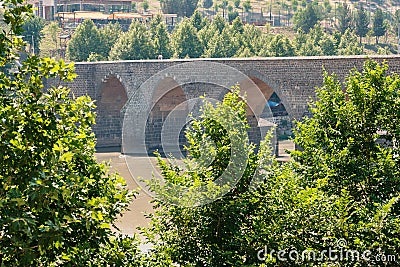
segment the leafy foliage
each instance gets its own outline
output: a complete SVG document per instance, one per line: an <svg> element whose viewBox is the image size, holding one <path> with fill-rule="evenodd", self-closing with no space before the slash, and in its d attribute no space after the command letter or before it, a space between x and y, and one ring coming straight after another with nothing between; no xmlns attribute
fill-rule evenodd
<svg viewBox="0 0 400 267"><path fill-rule="evenodd" d="M130 26L128 32L122 34L116 43L112 48L109 55L110 60L123 60L142 59L155 58L152 45L151 46L149 32L146 27L142 23L138 22L133 22Z"/></svg>
<svg viewBox="0 0 400 267"><path fill-rule="evenodd" d="M267 47L261 51L259 55L262 56L270 56L279 57L294 56L295 54L295 50L291 42L286 36L282 35L278 34L280 35L275 35L270 42L269 42Z"/></svg>
<svg viewBox="0 0 400 267"><path fill-rule="evenodd" d="M352 16L350 8L346 3L344 3L338 7L338 16L337 27L338 31L342 34L344 34L346 30L350 29L351 31L352 27Z"/></svg>
<svg viewBox="0 0 400 267"><path fill-rule="evenodd" d="M238 47L238 42L232 38L229 29L225 28L220 35L217 31L211 39L210 38L208 49L204 52L204 56L206 57L215 58L213 57L220 58L227 58L232 57L237 53Z"/></svg>
<svg viewBox="0 0 400 267"><path fill-rule="evenodd" d="M86 61L109 60L138 59L153 59L161 55L165 58L173 58L224 57L228 56L239 57L266 56L310 56L357 55L365 53L361 41L368 30L368 14L361 8L355 15L353 28L353 19L349 7L345 4L339 6L338 11L339 16L337 24L339 31L332 31L322 26L320 19L330 19L323 15L323 8L314 2L305 4L305 8L296 13L295 21L298 31L294 34L294 38L273 33L268 30L264 31L250 24L244 25L233 6L224 1L223 6L229 11L228 15L229 21L217 14L211 22L207 17L203 17L200 11L195 11L190 18L185 19L170 32L161 16L156 16L147 24L141 25L137 22L133 22L129 33L123 33L118 24L110 24L97 31L100 37L99 44L95 49L89 48L93 43L81 43L80 50L90 51ZM377 53L389 53L389 49L380 48ZM359 44L356 43L354 37L356 33L360 38ZM386 31L388 22L385 21L384 26ZM131 33L134 28L137 34ZM221 36L216 36L216 31Z"/></svg>
<svg viewBox="0 0 400 267"><path fill-rule="evenodd" d="M189 19L184 19L178 26L174 32L172 36L172 47L174 51L174 56L179 58L183 58L187 57L194 58L200 57L202 53L202 48L200 44L196 28L192 24Z"/></svg>
<svg viewBox="0 0 400 267"><path fill-rule="evenodd" d="M122 31L121 27L119 23L109 23L99 30L100 43L98 45L100 48L99 54L102 58L107 59L109 55L111 50L118 40L122 33Z"/></svg>
<svg viewBox="0 0 400 267"><path fill-rule="evenodd" d="M197 6L198 2L198 0L163 0L161 1L160 2L163 13L172 13L177 14L182 17L190 17L194 12ZM210 5L206 2L206 6ZM212 7L212 2L211 5Z"/></svg>
<svg viewBox="0 0 400 267"><path fill-rule="evenodd" d="M244 0L243 7L246 12L251 12L249 11L253 8L252 7L250 0L246 0L245 2Z"/></svg>
<svg viewBox="0 0 400 267"><path fill-rule="evenodd" d="M238 11L232 11L228 12L228 21L231 22L237 18L239 18L239 14Z"/></svg>
<svg viewBox="0 0 400 267"><path fill-rule="evenodd" d="M312 172L308 173L310 179L328 178L330 183L330 190L337 192L346 187L352 194L354 198L368 202L373 201L384 202L395 196L400 187L398 156L399 148L398 139L399 129L395 124L399 121L400 107L398 101L400 80L397 75L386 76L387 65L381 66L369 60L365 65L362 73L355 71L349 76L345 85L347 91L342 91L342 86L336 78L325 75L325 86L317 91L317 95L320 100L315 103L315 107L311 108L314 117L300 124L299 131L295 140L305 150L294 154L299 161L306 165L318 166L317 173ZM312 124L315 131L308 131ZM311 150L313 155L318 157L311 156Z"/></svg>
<svg viewBox="0 0 400 267"><path fill-rule="evenodd" d="M346 258L336 262L341 266L386 266L387 262L376 260L386 255L396 255L399 245L400 208L399 151L400 77L396 74L386 75L387 65L367 60L362 72L353 70L344 84L325 73L323 87L317 90L318 99L311 108L313 116L298 123L295 141L303 150L292 152L294 161L279 166L271 156L267 140L261 144L258 153L254 153L253 146L239 141L242 150L248 157L246 168L239 182L223 196L206 205L187 206L186 203L197 203L196 189L217 179L231 160L230 151L234 143L229 137L240 136L240 131L227 131L234 125L232 121L220 124L217 118L231 118L232 110L239 116L241 123L245 123L245 108L237 91L227 94L223 102L216 106L206 104L201 118L194 121L187 133L190 159L185 162L186 169L172 164L167 164L159 157L159 162L166 184L161 184L155 179L150 184L160 197L155 202L156 211L150 227L144 231L153 246L149 255L149 266L169 266L176 264L187 266L302 266L309 263L313 266L329 266L333 261L325 253L327 248L359 252L370 251L370 258ZM289 251L312 253L316 253L313 260L298 258L289 260ZM184 186L188 189L185 195L176 194L176 186ZM216 158L211 161L202 155L212 155ZM337 240L345 240L339 248ZM270 250L284 252L278 255Z"/></svg>
<svg viewBox="0 0 400 267"><path fill-rule="evenodd" d="M42 33L43 33L43 37L40 42L40 56L43 57L54 57L58 51L59 47L59 45L58 36L61 31L61 29L58 24L57 22L51 22L43 28Z"/></svg>
<svg viewBox="0 0 400 267"><path fill-rule="evenodd" d="M399 164L398 123L399 119L400 79L397 74L387 75L388 65L367 60L361 72L354 70L349 75L345 84L341 84L336 77L325 74L323 87L316 92L319 100L315 102L311 110L314 116L298 124L295 141L303 149L292 153L297 163L296 168L298 173L302 175L312 183L325 181L325 185L321 189L331 195L339 195L346 191L350 200L351 210L344 214L347 218L340 226L337 232L349 241L349 246L360 251L369 250L375 255L390 254L395 255L399 245L399 241L396 237L399 232L399 197L400 193ZM381 262L371 262L374 266L386 264Z"/></svg>
<svg viewBox="0 0 400 267"><path fill-rule="evenodd" d="M252 206L247 193L250 187L252 177L256 171L258 159L265 158L271 152L267 149L268 144L264 143L258 155L254 151L254 146L246 143L246 115L245 102L240 100L239 90L227 94L222 102L215 107L207 102L203 108L201 118L193 120L190 130L186 132L189 145L187 149L190 156L185 162L186 171L176 166L165 164L161 158L158 160L164 176L168 184L164 186L155 181L150 184L160 197L155 203L157 210L153 218L151 228L147 230L147 235L153 245L152 253L153 257L162 258L184 265L219 266L223 263L234 266L243 266L243 256L248 254L251 248L249 241L243 235L242 228L248 219ZM243 172L243 177L239 180L234 188L218 199L206 205L186 206L194 201L198 202L198 188L207 187L208 191L204 197L212 198L225 188L213 185L235 158L230 157L235 154L240 153L248 160L244 170L233 169L231 175ZM184 198L173 189L179 185L186 187L188 193ZM177 205L171 204L171 198L176 203L182 203ZM214 157L211 163L209 157Z"/></svg>
<svg viewBox="0 0 400 267"><path fill-rule="evenodd" d="M195 11L193 15L190 18L190 20L192 24L196 29L198 31L199 31L206 26L207 21L203 18L202 14L198 11Z"/></svg>
<svg viewBox="0 0 400 267"><path fill-rule="evenodd" d="M157 55L162 55L164 59L165 58L170 58L172 53L171 51L170 42L170 37L166 28L165 23L159 23L156 27L154 33L153 32L154 48L154 54Z"/></svg>
<svg viewBox="0 0 400 267"><path fill-rule="evenodd" d="M338 55L361 55L363 52L363 47L357 40L357 36L349 29L347 29L344 34L340 37L340 41L338 47Z"/></svg>
<svg viewBox="0 0 400 267"><path fill-rule="evenodd" d="M360 36L360 44L362 41L362 37L365 37L367 34L369 30L369 19L368 15L364 9L362 5L361 7L357 12L355 18L355 29L358 36Z"/></svg>
<svg viewBox="0 0 400 267"><path fill-rule="evenodd" d="M147 0L144 0L141 4L142 7L144 12L148 12L147 11L149 7L149 4Z"/></svg>
<svg viewBox="0 0 400 267"><path fill-rule="evenodd" d="M311 3L307 5L305 9L300 11L296 13L295 18L295 23L296 29L301 29L303 32L308 33L318 22L320 18L318 14L317 7L317 6L312 3Z"/></svg>
<svg viewBox="0 0 400 267"><path fill-rule="evenodd" d="M41 18L37 16L32 16L24 22L23 27L23 40L28 43L29 43L31 48L31 52L33 53L39 54L40 50L39 49L39 45L41 40L43 36L42 31L45 25L44 20Z"/></svg>
<svg viewBox="0 0 400 267"><path fill-rule="evenodd" d="M386 28L384 24L384 20L383 13L381 9L377 9L374 15L373 20L373 34L376 38L376 43L380 42L379 41L379 37L383 36L386 32Z"/></svg>
<svg viewBox="0 0 400 267"><path fill-rule="evenodd" d="M28 56L15 71L0 72L0 238L0 266L100 266L139 262L135 254L137 250L137 241L133 238L126 238L111 230L115 221L127 207L133 195L127 189L125 181L119 175L108 173L107 165L97 163L95 156L95 139L90 127L95 121L94 103L86 96L76 98L71 95L68 89L60 84L72 80L75 76L73 64L66 65L62 60L57 62L48 58L41 59L35 56ZM32 13L31 5L22 5L22 0L4 0L1 5L6 7L4 18L13 34L12 38L4 35L0 35L1 56L0 67L12 66L17 54L24 46L21 37L23 19ZM44 89L44 81L49 78L59 79L60 85L55 87Z"/></svg>
<svg viewBox="0 0 400 267"><path fill-rule="evenodd" d="M101 54L102 47L100 46L101 38L98 30L93 21L89 20L85 20L83 23L78 26L75 33L71 39L68 43L67 50L67 56L70 60L75 61L86 61L91 53Z"/></svg>

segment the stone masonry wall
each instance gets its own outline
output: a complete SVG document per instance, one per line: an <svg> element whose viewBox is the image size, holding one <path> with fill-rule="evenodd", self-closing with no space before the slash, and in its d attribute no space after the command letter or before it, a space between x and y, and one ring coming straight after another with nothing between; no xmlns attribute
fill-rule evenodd
<svg viewBox="0 0 400 267"><path fill-rule="evenodd" d="M75 96L88 95L94 100L101 101L101 91L107 81L112 77L117 78L125 90L129 104L112 101L103 102L102 112L98 114L97 123L93 130L98 137L98 147L121 147L121 140L118 136L121 132L121 123L115 123L115 109L122 107L120 117L121 121L127 108L141 110L150 109L146 101L154 96L155 88L163 85L162 78L157 81L153 81L145 88L139 89L146 80L158 73L162 73L161 77L172 79L179 84L192 84L201 83L205 79L222 81L218 86L210 85L198 90L204 93L215 96L221 92L213 90L219 86L224 86L228 87L242 81L244 77L232 76L211 65L209 70L206 64L221 63L234 68L247 75L262 81L268 87L272 88L282 101L291 119L301 119L307 112L307 103L310 99L315 97L315 88L322 85L322 75L324 67L328 73L335 73L342 81L352 68L361 69L367 57L363 56L354 56L352 57L308 57L274 58L219 59L158 60L147 60L108 62L76 63L75 66L78 76L76 80L68 84ZM386 60L391 72L400 72L400 56L374 56L370 58L380 61ZM197 71L187 70L182 67L177 73L177 70L169 71L170 67L180 68L180 64L189 62L200 65ZM199 93L193 93L193 86L182 86L188 100ZM107 113L107 109L114 112L112 120ZM103 105L116 105L116 103L121 106L106 108ZM136 131L133 126L132 131ZM48 85L52 84L51 80Z"/></svg>

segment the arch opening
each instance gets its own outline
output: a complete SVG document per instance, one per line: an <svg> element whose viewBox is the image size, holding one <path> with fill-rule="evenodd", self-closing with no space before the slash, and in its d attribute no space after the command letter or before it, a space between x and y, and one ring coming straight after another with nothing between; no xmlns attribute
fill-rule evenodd
<svg viewBox="0 0 400 267"><path fill-rule="evenodd" d="M96 111L97 111L96 123L93 127L97 140L96 146L98 151L121 151L122 139L122 132L123 114L120 112L128 100L128 98L125 87L115 75L109 77L101 83L98 99L96 103L97 107Z"/></svg>
<svg viewBox="0 0 400 267"><path fill-rule="evenodd" d="M145 145L148 155L153 155L156 150L164 157L166 152L170 152L174 154L182 151L183 147L186 143L186 139L183 133L186 126L186 121L189 111L186 96L182 88L174 79L167 77L160 81L152 97L152 107L146 122L145 135Z"/></svg>
<svg viewBox="0 0 400 267"><path fill-rule="evenodd" d="M274 136L272 142L275 151L274 152L276 156L286 156L285 148L280 147L282 141L284 141L284 145L287 146L285 142L292 135L291 130L291 120L284 104L275 90L260 78L253 76L249 76L250 80L256 85L258 90L263 94L264 98L262 99L255 99L254 95L249 94L247 88L254 85L247 82L240 83L241 90L247 94L248 102L251 102L253 107L257 108L251 111L248 106L247 113L247 117L251 127L250 132L250 140L257 144L264 138L266 132L267 132L273 127L275 127Z"/></svg>

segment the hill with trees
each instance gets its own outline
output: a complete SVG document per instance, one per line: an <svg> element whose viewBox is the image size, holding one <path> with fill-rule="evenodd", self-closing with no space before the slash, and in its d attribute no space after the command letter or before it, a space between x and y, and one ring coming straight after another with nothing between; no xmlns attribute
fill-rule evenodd
<svg viewBox="0 0 400 267"><path fill-rule="evenodd" d="M70 60L86 61L91 60L117 60L140 59L156 59L160 54L164 58L191 58L208 57L212 58L231 57L287 56L350 55L356 55L365 53L364 47L359 41L355 30L347 29L341 35L339 31L331 33L325 31L319 23L314 23L307 26L299 26L299 30L290 37L284 34L275 34L269 28L265 31L251 24L243 24L238 16L231 24L218 15L212 22L197 12L190 18L185 18L170 34L167 30L165 23L159 19L154 19L149 26L136 22L132 24L128 32L119 34L110 34L120 32L118 24L108 25L103 29L97 29L91 21L86 21L79 26L68 44L67 55ZM113 31L106 30L111 27L115 27ZM86 40L97 40L90 43ZM101 38L101 34L106 37ZM107 34L111 38L106 38Z"/></svg>
<svg viewBox="0 0 400 267"><path fill-rule="evenodd" d="M178 15L185 16L173 30L157 15L148 23L140 26L133 23L127 33L123 33L121 26L115 23L99 28L92 23L84 22L76 28L67 44L61 43L61 39L54 37L63 35L62 30L53 23L52 28L41 19L33 17L24 24L24 40L31 44L36 53L43 49L42 55L57 55L63 57L65 48L66 59L73 61L89 61L131 59L156 59L160 54L164 58L203 57L238 57L283 56L330 55L380 54L394 54L398 52L398 23L400 19L400 10L395 9L397 3L355 1L347 3L325 1L321 2L315 1L311 2L294 0L277 2L262 3L258 1L217 1L210 6L209 3L193 2L189 11L180 7L185 4L175 0L161 2L166 12L179 10ZM357 45L354 40L356 36L359 40ZM262 22L266 26L255 26ZM220 36L216 36L216 26ZM154 3L149 2L150 6L154 8ZM245 40L249 38L257 38L254 40Z"/></svg>

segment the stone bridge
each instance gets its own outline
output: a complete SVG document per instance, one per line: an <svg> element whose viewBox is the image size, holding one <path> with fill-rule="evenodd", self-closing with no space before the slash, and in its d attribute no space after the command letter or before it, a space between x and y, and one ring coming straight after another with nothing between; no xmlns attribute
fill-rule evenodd
<svg viewBox="0 0 400 267"><path fill-rule="evenodd" d="M262 113L268 117L286 116L291 120L300 120L307 112L307 104L311 98L315 98L315 88L322 85L323 68L330 73L335 73L342 81L352 68L360 69L366 59L365 55L351 57L308 57L274 58L217 59L153 60L145 60L110 62L75 63L78 76L75 81L68 84L76 96L87 95L96 100L97 110L97 123L93 128L98 140L98 149L121 149L124 116L130 122L124 126L131 132L128 137L130 142L138 142L148 150L158 149L162 138L161 130L164 122L171 118L172 112L177 128L171 130L177 137L180 144L184 143L184 136L181 129L185 124L188 113L195 111L200 96L205 95L209 98L221 100L232 85L240 84L241 90L247 93L248 103L248 116L251 126L249 139L256 141L260 139L260 130L263 126ZM374 56L370 58L380 61L386 60L392 72L400 72L400 56ZM124 148L124 152L134 152L135 148Z"/></svg>

